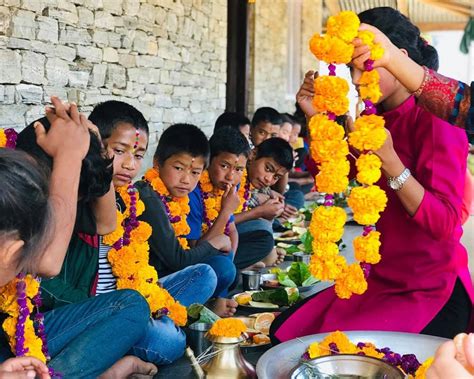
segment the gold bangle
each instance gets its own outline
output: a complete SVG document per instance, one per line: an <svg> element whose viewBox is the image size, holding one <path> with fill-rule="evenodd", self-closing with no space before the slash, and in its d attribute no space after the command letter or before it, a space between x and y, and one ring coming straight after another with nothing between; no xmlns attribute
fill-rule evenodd
<svg viewBox="0 0 474 379"><path fill-rule="evenodd" d="M424 75L423 80L418 89L412 93L415 97L419 97L423 91L423 90L426 85L428 81L429 75L429 69L425 66L421 66L423 67Z"/></svg>

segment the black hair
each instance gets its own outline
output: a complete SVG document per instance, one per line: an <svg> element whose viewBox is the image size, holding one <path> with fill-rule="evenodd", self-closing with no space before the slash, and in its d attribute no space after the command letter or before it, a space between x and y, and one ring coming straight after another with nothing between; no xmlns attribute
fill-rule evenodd
<svg viewBox="0 0 474 379"><path fill-rule="evenodd" d="M275 125L280 125L282 124L282 120L281 116L279 112L273 108L269 107L262 107L257 109L253 116L251 123L252 128L256 127L259 123L264 122L268 122Z"/></svg>
<svg viewBox="0 0 474 379"><path fill-rule="evenodd" d="M240 126L250 125L250 121L247 117L240 113L236 112L230 112L226 111L220 115L217 119L215 123L214 129L214 133L219 129L225 127L230 127L240 131Z"/></svg>
<svg viewBox="0 0 474 379"><path fill-rule="evenodd" d="M434 70L438 70L439 66L438 54L435 48L427 43L421 36L419 28L412 23L408 18L396 9L389 7L377 7L360 13L358 16L361 22L374 26L383 32L391 41L395 45L399 48L407 51L410 58L420 65L423 65Z"/></svg>
<svg viewBox="0 0 474 379"><path fill-rule="evenodd" d="M186 153L194 157L202 157L205 159L207 167L210 152L209 143L205 134L196 126L191 124L182 123L172 125L165 130L160 137L156 151L154 155L154 159L159 165L163 165L167 159L176 154Z"/></svg>
<svg viewBox="0 0 474 379"><path fill-rule="evenodd" d="M90 131L90 144L88 152L83 160L80 174L79 191L80 198L85 202L89 202L93 199L100 197L107 193L110 188L113 173L112 160L105 157L101 143L96 135ZM40 122L48 131L51 125L46 117L45 117L33 122L19 133L17 141L16 148L24 151L34 157L49 178L52 168L52 158L36 143L36 136L33 125L36 122Z"/></svg>
<svg viewBox="0 0 474 379"><path fill-rule="evenodd" d="M99 130L102 139L105 140L110 137L117 126L121 123L128 123L137 129L143 131L149 136L149 128L146 120L141 112L131 105L122 101L110 100L96 105L89 116L89 120L97 126Z"/></svg>
<svg viewBox="0 0 474 379"><path fill-rule="evenodd" d="M0 241L13 237L24 241L16 267L29 273L34 273L40 258L51 240L54 227L51 206L49 200L49 190L47 178L39 167L38 163L26 153L6 148L0 148L0 176L2 180L2 189L0 193Z"/></svg>
<svg viewBox="0 0 474 379"><path fill-rule="evenodd" d="M294 116L293 116L288 113L281 113L282 123L290 123L292 126L297 123L297 121Z"/></svg>
<svg viewBox="0 0 474 379"><path fill-rule="evenodd" d="M209 141L210 149L210 159L211 159L223 152L234 154L238 156L243 155L248 159L250 152L250 146L246 137L239 131L229 126L221 128L214 132Z"/></svg>
<svg viewBox="0 0 474 379"><path fill-rule="evenodd" d="M293 155L293 150L288 142L278 137L274 137L266 140L261 143L256 149L256 160L266 157L272 158L281 166L290 171L293 167L294 160Z"/></svg>

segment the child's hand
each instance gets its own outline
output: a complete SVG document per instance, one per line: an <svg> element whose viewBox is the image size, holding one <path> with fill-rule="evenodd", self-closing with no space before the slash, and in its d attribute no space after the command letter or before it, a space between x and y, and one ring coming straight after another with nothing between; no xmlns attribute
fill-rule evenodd
<svg viewBox="0 0 474 379"><path fill-rule="evenodd" d="M0 366L0 379L20 379L33 378L38 377L42 379L49 379L50 377L47 366L36 358L28 357L18 357L5 360Z"/></svg>
<svg viewBox="0 0 474 379"><path fill-rule="evenodd" d="M361 24L359 30L360 31L364 30L371 31L375 35L374 42L383 46L384 52L383 56L379 59L374 62L373 67L385 67L389 64L391 53L396 47L380 30L373 26L366 24ZM363 42L357 37L353 42L355 49L352 58L351 65L359 70L364 71L364 62L370 58L370 50L368 46L363 44Z"/></svg>
<svg viewBox="0 0 474 379"><path fill-rule="evenodd" d="M240 204L240 200L237 191L237 187L235 186L229 186L222 196L221 204L222 212L228 212L231 214L233 214Z"/></svg>
<svg viewBox="0 0 474 379"><path fill-rule="evenodd" d="M292 217L296 215L298 212L298 210L296 208L289 204L285 204L285 206L281 216L283 219L287 220Z"/></svg>
<svg viewBox="0 0 474 379"><path fill-rule="evenodd" d="M271 190L270 194L271 192L270 198L279 200L280 202L284 203L285 201L285 196L280 193L276 191L272 190Z"/></svg>
<svg viewBox="0 0 474 379"><path fill-rule="evenodd" d="M305 75L304 80L299 90L296 95L296 99L299 105L307 117L311 117L315 115L316 111L313 106L312 102L314 95L314 79L319 75L313 71L308 71Z"/></svg>
<svg viewBox="0 0 474 379"><path fill-rule="evenodd" d="M51 127L47 133L42 124L38 122L34 124L38 145L50 156L54 159L60 156L70 158L72 157L81 160L85 157L89 148L90 138L89 131L86 125L87 118L79 113L76 104L70 104L68 113L67 108L57 97L51 97L52 101L55 108L54 117L51 110L47 111L48 119L52 119Z"/></svg>
<svg viewBox="0 0 474 379"><path fill-rule="evenodd" d="M284 209L284 204L280 201L277 199L269 199L263 204L258 207L260 212L260 217L264 218L268 220L272 220L276 217L280 216L282 213Z"/></svg>

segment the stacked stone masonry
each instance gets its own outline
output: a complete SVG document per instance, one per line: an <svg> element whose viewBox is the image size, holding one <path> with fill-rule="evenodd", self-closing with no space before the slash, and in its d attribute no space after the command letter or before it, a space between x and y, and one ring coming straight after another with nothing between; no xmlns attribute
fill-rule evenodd
<svg viewBox="0 0 474 379"><path fill-rule="evenodd" d="M225 109L227 0L0 0L0 128L13 127L18 130L42 115L51 95L76 102L84 113L88 113L96 103L111 99L129 102L143 112L150 125L150 150L154 150L159 134L163 128L177 122L195 123L209 135L216 117Z"/></svg>

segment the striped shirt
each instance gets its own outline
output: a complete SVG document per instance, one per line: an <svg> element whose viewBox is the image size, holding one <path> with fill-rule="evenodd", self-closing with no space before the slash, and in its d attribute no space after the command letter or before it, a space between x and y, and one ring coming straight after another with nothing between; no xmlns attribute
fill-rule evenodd
<svg viewBox="0 0 474 379"><path fill-rule="evenodd" d="M100 237L99 246L99 258L98 275L98 279L96 291L96 295L102 294L116 290L116 279L113 274L111 266L108 260L108 253L112 247L102 243L102 237Z"/></svg>

